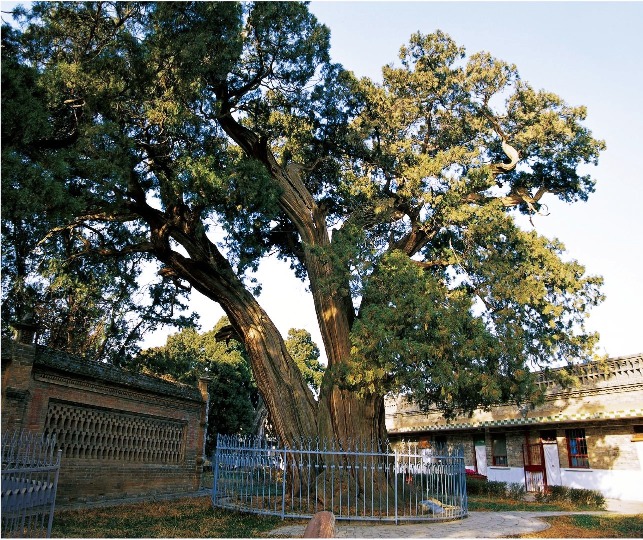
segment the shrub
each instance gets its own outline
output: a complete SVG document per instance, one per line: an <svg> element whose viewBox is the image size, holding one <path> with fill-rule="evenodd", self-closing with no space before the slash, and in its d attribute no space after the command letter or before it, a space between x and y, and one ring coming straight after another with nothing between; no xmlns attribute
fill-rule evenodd
<svg viewBox="0 0 643 540"><path fill-rule="evenodd" d="M466 481L467 493L470 495L481 495L485 494L487 481L479 478L474 478L467 476Z"/></svg>
<svg viewBox="0 0 643 540"><path fill-rule="evenodd" d="M506 493L507 486L504 482L490 481L476 478L468 477L466 478L467 492L470 495L484 495L494 497L503 497Z"/></svg>
<svg viewBox="0 0 643 540"><path fill-rule="evenodd" d="M569 504L575 506L588 506L593 508L604 509L605 505L605 498L599 491L586 489L575 488L571 488L563 486L550 486L547 492L540 492L536 493L535 500L538 502L560 502Z"/></svg>
<svg viewBox="0 0 643 540"><path fill-rule="evenodd" d="M547 501L548 494L545 491L539 490L535 492L535 501L539 503L542 503Z"/></svg>
<svg viewBox="0 0 643 540"><path fill-rule="evenodd" d="M495 481L487 481L487 495L501 497L505 496L507 488L507 484L503 482Z"/></svg>
<svg viewBox="0 0 643 540"><path fill-rule="evenodd" d="M593 507L604 508L605 504L605 498L601 493L595 490L583 489L569 489L569 500L572 504L589 506Z"/></svg>
<svg viewBox="0 0 643 540"><path fill-rule="evenodd" d="M513 499L518 500L522 499L526 491L524 484L520 483L509 483L506 487L506 492L507 496Z"/></svg>
<svg viewBox="0 0 643 540"><path fill-rule="evenodd" d="M570 496L569 497L570 488L563 486L549 486L547 501L568 501Z"/></svg>

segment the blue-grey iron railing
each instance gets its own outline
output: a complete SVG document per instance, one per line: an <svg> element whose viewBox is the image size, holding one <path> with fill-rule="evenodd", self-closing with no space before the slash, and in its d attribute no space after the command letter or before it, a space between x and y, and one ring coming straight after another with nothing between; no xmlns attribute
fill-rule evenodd
<svg viewBox="0 0 643 540"><path fill-rule="evenodd" d="M1 469L1 520L3 537L50 537L54 513L56 492L60 465L61 451L56 451L56 442L54 437L48 437L36 433L14 432L2 434Z"/></svg>
<svg viewBox="0 0 643 540"><path fill-rule="evenodd" d="M291 448L263 438L219 435L213 461L212 506L283 517L308 518L322 510L332 511L338 519L391 521L449 520L466 517L467 513L466 478L463 447L418 448L417 444L403 443L394 449L387 445L366 444L356 443L343 448L331 443L327 444L317 441L303 441Z"/></svg>

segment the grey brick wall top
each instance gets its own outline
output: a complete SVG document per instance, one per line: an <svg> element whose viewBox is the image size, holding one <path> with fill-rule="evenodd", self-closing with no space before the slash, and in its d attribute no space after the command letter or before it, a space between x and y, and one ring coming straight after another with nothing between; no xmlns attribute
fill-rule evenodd
<svg viewBox="0 0 643 540"><path fill-rule="evenodd" d="M42 346L36 345L34 365L53 369L126 387L198 402L203 402L201 394L197 388L178 383L174 383L151 376L129 372L109 364L92 361Z"/></svg>

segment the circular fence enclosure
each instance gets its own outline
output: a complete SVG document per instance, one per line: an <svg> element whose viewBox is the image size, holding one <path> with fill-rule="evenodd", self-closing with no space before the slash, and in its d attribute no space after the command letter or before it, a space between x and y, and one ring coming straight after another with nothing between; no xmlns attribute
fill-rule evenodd
<svg viewBox="0 0 643 540"><path fill-rule="evenodd" d="M405 444L394 450L388 444L377 441L352 443L343 448L331 441L303 440L290 449L272 440L249 436L219 436L213 460L212 506L254 513L296 518L309 518L319 511L331 511L338 520L372 520L398 523L402 521L442 521L464 518L467 514L466 478L463 447L438 447L419 449L417 445Z"/></svg>

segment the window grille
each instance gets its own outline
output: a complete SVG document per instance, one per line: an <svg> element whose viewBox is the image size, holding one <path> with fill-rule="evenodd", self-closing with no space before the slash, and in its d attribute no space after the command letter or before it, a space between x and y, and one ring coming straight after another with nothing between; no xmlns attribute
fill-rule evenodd
<svg viewBox="0 0 643 540"><path fill-rule="evenodd" d="M590 468L587 449L587 443L585 434L585 430L581 428L582 429L570 429L566 430L567 445L569 460L569 468Z"/></svg>

